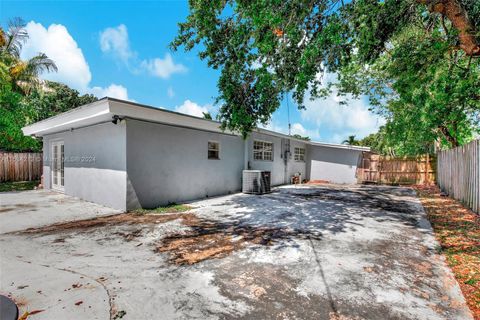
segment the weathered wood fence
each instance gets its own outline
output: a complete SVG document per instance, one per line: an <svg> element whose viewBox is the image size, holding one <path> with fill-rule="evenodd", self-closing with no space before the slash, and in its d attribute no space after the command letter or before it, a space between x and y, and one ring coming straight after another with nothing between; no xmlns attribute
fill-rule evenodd
<svg viewBox="0 0 480 320"><path fill-rule="evenodd" d="M429 155L423 155L415 157L393 157L383 156L367 152L364 152L360 163L357 170L357 178L360 183L403 184L401 185L418 184L429 184L435 182L435 158Z"/></svg>
<svg viewBox="0 0 480 320"><path fill-rule="evenodd" d="M440 188L450 196L462 202L476 213L480 213L480 140L476 140L466 145L449 150L441 151L438 153L437 174L437 182Z"/></svg>
<svg viewBox="0 0 480 320"><path fill-rule="evenodd" d="M0 150L0 182L29 181L40 180L42 173L42 153L21 153L1 152Z"/></svg>

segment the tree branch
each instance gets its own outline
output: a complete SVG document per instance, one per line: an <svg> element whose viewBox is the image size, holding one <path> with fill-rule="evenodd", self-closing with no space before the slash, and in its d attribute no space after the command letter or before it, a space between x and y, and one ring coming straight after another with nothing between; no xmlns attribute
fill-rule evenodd
<svg viewBox="0 0 480 320"><path fill-rule="evenodd" d="M439 13L451 21L453 27L458 30L459 36L460 48L469 56L480 56L480 45L479 41L476 37L475 30L470 20L466 11L457 0L416 0L418 3L427 5L430 11Z"/></svg>

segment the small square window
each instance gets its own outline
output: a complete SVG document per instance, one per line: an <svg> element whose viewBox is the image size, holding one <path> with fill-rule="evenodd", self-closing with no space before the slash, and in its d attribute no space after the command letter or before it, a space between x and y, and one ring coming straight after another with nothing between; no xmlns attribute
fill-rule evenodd
<svg viewBox="0 0 480 320"><path fill-rule="evenodd" d="M271 142L255 140L253 144L253 159L256 160L262 160L273 161L273 143Z"/></svg>
<svg viewBox="0 0 480 320"><path fill-rule="evenodd" d="M295 147L294 150L294 160L300 162L304 162L305 160L305 148L301 148Z"/></svg>
<svg viewBox="0 0 480 320"><path fill-rule="evenodd" d="M217 142L209 141L208 144L208 159L216 159L216 160L220 159L219 156L219 143Z"/></svg>

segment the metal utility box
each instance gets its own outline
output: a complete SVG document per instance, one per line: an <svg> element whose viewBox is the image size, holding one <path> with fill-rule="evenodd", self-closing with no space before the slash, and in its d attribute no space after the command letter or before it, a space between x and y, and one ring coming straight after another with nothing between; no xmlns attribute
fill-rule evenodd
<svg viewBox="0 0 480 320"><path fill-rule="evenodd" d="M242 192L252 194L262 194L271 192L271 175L270 171L252 170L243 170L242 175Z"/></svg>

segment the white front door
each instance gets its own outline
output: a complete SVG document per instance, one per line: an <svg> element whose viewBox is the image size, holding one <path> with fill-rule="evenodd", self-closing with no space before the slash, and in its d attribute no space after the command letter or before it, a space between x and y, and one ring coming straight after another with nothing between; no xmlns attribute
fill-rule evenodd
<svg viewBox="0 0 480 320"><path fill-rule="evenodd" d="M63 191L64 187L64 141L53 141L52 144L52 170L51 168L52 175L51 179L52 189Z"/></svg>

